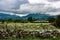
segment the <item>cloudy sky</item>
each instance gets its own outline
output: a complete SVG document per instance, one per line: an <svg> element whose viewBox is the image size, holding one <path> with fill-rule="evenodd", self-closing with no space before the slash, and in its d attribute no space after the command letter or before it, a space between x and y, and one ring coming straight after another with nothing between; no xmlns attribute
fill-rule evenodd
<svg viewBox="0 0 60 40"><path fill-rule="evenodd" d="M31 13L39 13L44 14L55 15L59 15L60 13L60 0L0 0L0 13L3 13L13 15L21 16L25 16Z"/></svg>

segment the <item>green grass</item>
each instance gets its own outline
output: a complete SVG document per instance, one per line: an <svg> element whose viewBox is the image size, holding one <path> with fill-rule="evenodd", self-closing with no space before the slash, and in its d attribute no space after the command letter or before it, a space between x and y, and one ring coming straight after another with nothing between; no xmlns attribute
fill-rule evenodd
<svg viewBox="0 0 60 40"><path fill-rule="evenodd" d="M8 28L7 26L8 29L12 30L16 29L17 30L21 29L24 30L35 31L36 30L37 31L50 30L60 30L60 29L57 28L51 25L49 24L51 23L4 23L7 24ZM6 27L3 28L7 29L6 28ZM1 28L0 27L0 29L1 29Z"/></svg>
<svg viewBox="0 0 60 40"><path fill-rule="evenodd" d="M4 38L0 39L1 40L60 40L60 38L37 38L30 37L26 38L22 39L24 38L19 39L21 38L12 38L2 39Z"/></svg>
<svg viewBox="0 0 60 40"><path fill-rule="evenodd" d="M57 28L51 25L49 24L51 23L8 23L6 24L10 27L7 27L12 30L15 28L16 25L16 30L20 29L27 30L40 30L38 31L45 30L53 30L57 29Z"/></svg>

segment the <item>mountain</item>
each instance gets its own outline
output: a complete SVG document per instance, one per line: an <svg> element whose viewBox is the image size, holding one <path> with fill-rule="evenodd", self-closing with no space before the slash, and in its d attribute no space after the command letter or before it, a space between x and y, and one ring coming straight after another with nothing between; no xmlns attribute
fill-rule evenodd
<svg viewBox="0 0 60 40"><path fill-rule="evenodd" d="M46 14L30 14L26 16L21 17L23 18L27 18L26 19L29 17L32 17L37 19L38 18L44 18L45 19L49 17L54 18L57 16L53 16Z"/></svg>
<svg viewBox="0 0 60 40"><path fill-rule="evenodd" d="M20 17L21 16L12 15L8 14L0 13L0 18L2 19L6 19L10 18L15 19L21 19L19 18L27 19L28 17L32 17L37 19L38 18L45 18L45 19L49 17L55 17L57 16L52 16L44 14L30 14L26 16Z"/></svg>
<svg viewBox="0 0 60 40"><path fill-rule="evenodd" d="M13 19L17 19L21 17L14 15L7 14L1 13L0 13L0 19L6 19L10 18Z"/></svg>

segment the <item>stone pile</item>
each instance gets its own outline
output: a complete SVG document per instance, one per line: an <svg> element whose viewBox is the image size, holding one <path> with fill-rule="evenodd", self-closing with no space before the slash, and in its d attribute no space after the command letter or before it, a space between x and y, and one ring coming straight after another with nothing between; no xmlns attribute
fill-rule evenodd
<svg viewBox="0 0 60 40"><path fill-rule="evenodd" d="M56 30L50 31L38 32L40 31L33 31L21 30L16 30L18 31L12 30L7 30L9 29L6 30L2 30L4 31L0 30L0 38L6 38L11 37L22 38L26 38L30 36L35 37L43 38L54 37L52 38L60 37L60 32Z"/></svg>

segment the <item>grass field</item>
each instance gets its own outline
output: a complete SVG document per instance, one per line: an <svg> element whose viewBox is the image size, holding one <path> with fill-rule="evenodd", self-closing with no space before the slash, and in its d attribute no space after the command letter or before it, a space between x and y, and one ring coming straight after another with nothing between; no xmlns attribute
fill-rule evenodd
<svg viewBox="0 0 60 40"><path fill-rule="evenodd" d="M60 30L58 29L50 24L51 23L4 23L7 24L8 27L7 28L11 30L15 30L13 29L17 30L21 29L23 30L36 31L41 31L39 32L50 30ZM12 38L2 39L4 38L0 39L1 40L60 40L60 38L37 38L30 37L23 39L16 38ZM1 26L0 29L1 30L2 30ZM4 29L6 29L5 26ZM3 25L4 25L4 24L3 23Z"/></svg>
<svg viewBox="0 0 60 40"><path fill-rule="evenodd" d="M51 25L49 24L51 23L7 23L7 26L10 26L8 28L12 30L16 27L16 29L29 30L35 30L39 31L46 30L53 30L57 29L57 28Z"/></svg>

